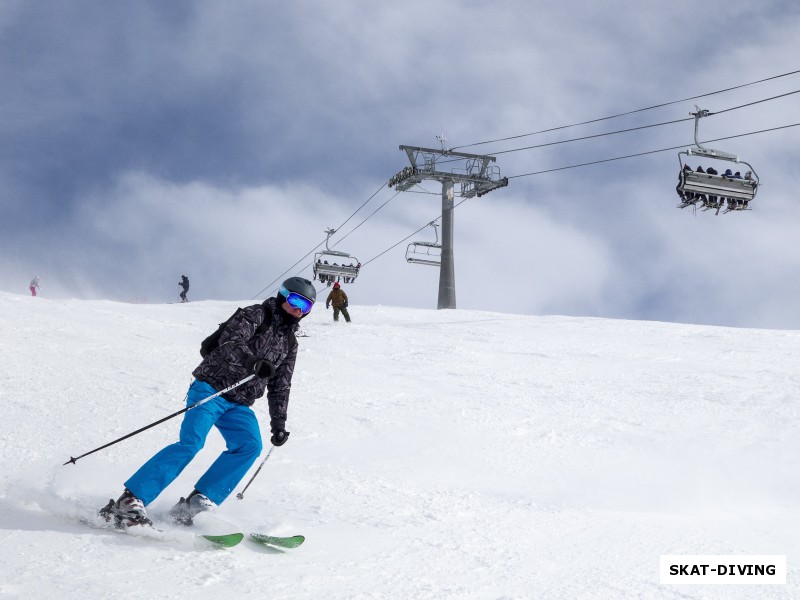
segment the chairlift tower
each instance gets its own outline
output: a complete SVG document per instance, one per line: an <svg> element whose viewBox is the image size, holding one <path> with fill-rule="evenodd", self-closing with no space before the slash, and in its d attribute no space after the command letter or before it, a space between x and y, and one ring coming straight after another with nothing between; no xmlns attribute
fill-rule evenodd
<svg viewBox="0 0 800 600"><path fill-rule="evenodd" d="M453 214L456 183L459 187L458 196L465 198L480 197L498 188L508 186L508 177L500 178L499 167L490 164L496 162L496 157L488 155L479 155L457 152L445 148L443 135L437 137L442 144L442 148L438 149L401 145L399 149L405 151L411 164L395 175L389 181L388 186L393 187L398 191L405 191L427 179L439 181L442 185L442 220L441 257L438 302L438 309L456 309L453 238ZM450 170L441 169L442 163L446 163Z"/></svg>

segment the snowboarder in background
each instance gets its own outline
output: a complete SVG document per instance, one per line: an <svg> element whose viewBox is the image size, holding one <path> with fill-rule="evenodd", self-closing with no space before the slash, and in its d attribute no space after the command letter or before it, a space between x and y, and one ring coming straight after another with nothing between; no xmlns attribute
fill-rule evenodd
<svg viewBox="0 0 800 600"><path fill-rule="evenodd" d="M289 432L285 429L290 388L297 355L296 331L301 319L309 313L316 298L315 287L307 279L292 277L284 281L277 296L237 311L222 329L217 344L204 358L193 372L195 379L188 391L186 402L190 406L231 386L252 374L256 377L228 392L184 413L178 442L163 448L142 466L125 483L124 492L116 502L112 500L99 513L109 521L113 518L122 526L150 524L145 508L179 475L201 449L212 426L217 427L228 447L198 480L192 492L181 499L168 513L177 524L190 525L196 515L222 503L245 475L262 451L262 441L258 421L251 407L266 389L273 446L281 446L288 440Z"/></svg>
<svg viewBox="0 0 800 600"><path fill-rule="evenodd" d="M181 302L188 302L187 294L190 286L189 280L186 275L182 275L179 284L182 288L182 291L180 295Z"/></svg>
<svg viewBox="0 0 800 600"><path fill-rule="evenodd" d="M35 277L31 280L29 289L30 289L32 296L37 296L37 289L40 289L40 285L38 276L33 276Z"/></svg>
<svg viewBox="0 0 800 600"><path fill-rule="evenodd" d="M345 318L346 322L351 322L350 316L347 309L349 303L347 295L341 288L340 284L336 282L333 287L326 300L326 309L330 308L331 303L334 309L333 318L336 323L339 319L339 313L341 312Z"/></svg>

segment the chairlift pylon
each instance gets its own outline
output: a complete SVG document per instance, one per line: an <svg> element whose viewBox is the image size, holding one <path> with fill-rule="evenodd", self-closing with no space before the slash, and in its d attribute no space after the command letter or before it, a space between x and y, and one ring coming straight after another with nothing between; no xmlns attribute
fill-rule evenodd
<svg viewBox="0 0 800 600"><path fill-rule="evenodd" d="M441 251L442 247L439 242L438 229L438 224L431 222L428 225L433 227L436 235L436 242L425 242L423 241L413 242L408 245L406 252L406 261L409 263L433 266L441 266Z"/></svg>
<svg viewBox="0 0 800 600"><path fill-rule="evenodd" d="M756 195L760 182L755 170L749 163L730 153L706 148L698 141L699 119L712 114L707 110L702 110L696 106L697 112L691 114L695 119L694 146L678 153L679 165L679 181L676 189L681 201L678 207L699 206L703 210L715 209L717 215L722 209L725 213L734 210L750 210L749 205ZM742 177L741 170L725 169L721 175L712 164L704 169L699 164L695 169L688 165L689 156L696 156L717 161L724 161L745 164L749 169ZM681 158L685 155L686 159Z"/></svg>
<svg viewBox="0 0 800 600"><path fill-rule="evenodd" d="M354 283L360 270L361 264L357 258L345 252L341 251L333 250L329 248L329 239L337 230L330 228L325 230L327 235L325 243L326 249L315 254L313 268L314 279L319 279L320 282L330 286L335 282L344 283Z"/></svg>

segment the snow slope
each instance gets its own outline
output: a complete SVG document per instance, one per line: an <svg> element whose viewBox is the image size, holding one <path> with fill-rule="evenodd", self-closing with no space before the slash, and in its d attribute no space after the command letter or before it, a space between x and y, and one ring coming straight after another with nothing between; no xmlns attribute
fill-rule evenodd
<svg viewBox="0 0 800 600"><path fill-rule="evenodd" d="M251 530L308 536L304 547L282 553L244 544L229 550L208 547L187 533L170 529L153 539L90 528L80 522L121 491L123 481L150 455L176 438L178 418L65 467L62 463L181 408L202 339L241 303L215 302L163 305L133 305L103 301L53 300L0 293L0 451L0 598L119 599L138 598L447 599L800 598L800 453L798 404L800 333L584 318L351 306L353 324L335 323L321 305L306 319L289 410L290 443L276 450L242 500L232 497L213 514L198 518L201 531ZM786 586L667 586L659 584L659 557L664 554L786 554ZM223 446L213 431L203 452L149 509L156 519L187 491ZM254 407L264 423L266 401Z"/></svg>

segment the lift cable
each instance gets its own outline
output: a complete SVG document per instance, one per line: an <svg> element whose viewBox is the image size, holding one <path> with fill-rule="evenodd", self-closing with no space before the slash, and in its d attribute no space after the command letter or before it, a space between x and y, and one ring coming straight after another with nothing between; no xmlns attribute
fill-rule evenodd
<svg viewBox="0 0 800 600"><path fill-rule="evenodd" d="M583 163L522 174L516 175L508 176L509 179L525 177L575 168L605 163L620 160L686 148L688 144L638 153ZM800 126L800 122L787 125L719 138L704 141L703 143L710 143L738 138Z"/></svg>
<svg viewBox="0 0 800 600"><path fill-rule="evenodd" d="M590 139L625 133L679 123L687 121L692 121L695 117L688 117L679 119L607 132L550 142L534 145L495 152L490 154L493 156L534 149ZM708 116L720 114L736 110L769 101L800 93L800 89L786 93L717 111L708 113ZM455 162L459 159L452 159L440 162Z"/></svg>
<svg viewBox="0 0 800 600"><path fill-rule="evenodd" d="M327 239L318 243L318 244L302 257L258 292L250 299L255 299L282 279L286 274L290 272L299 264L318 249ZM383 189L388 182L388 180L381 183L381 186L340 225L336 230L337 231L347 223ZM301 271L305 269L305 266Z"/></svg>
<svg viewBox="0 0 800 600"><path fill-rule="evenodd" d="M695 100L706 97L731 91L800 73L800 69L755 81L695 96L679 100L671 101L621 113L567 125L545 129L539 131L479 142L454 147L449 150L454 150L504 141L512 140L540 134L603 121L680 103Z"/></svg>
<svg viewBox="0 0 800 600"><path fill-rule="evenodd" d="M356 230L379 211L400 194L399 190L390 198L380 206L367 217L353 229L340 239L334 246L334 247L343 240ZM313 266L310 262L301 269L301 271ZM371 260L361 264L362 267L370 262ZM299 263L299 260L295 265Z"/></svg>
<svg viewBox="0 0 800 600"><path fill-rule="evenodd" d="M783 94L755 101L741 105L713 112L709 112L709 116L719 114L747 107L780 98L795 94L800 93L800 90L795 90Z"/></svg>
<svg viewBox="0 0 800 600"><path fill-rule="evenodd" d="M568 139L535 145L513 149L500 151L492 153L493 156L526 150L566 143L624 133L667 125L688 121L693 121L695 117L688 117L669 121L620 130Z"/></svg>

